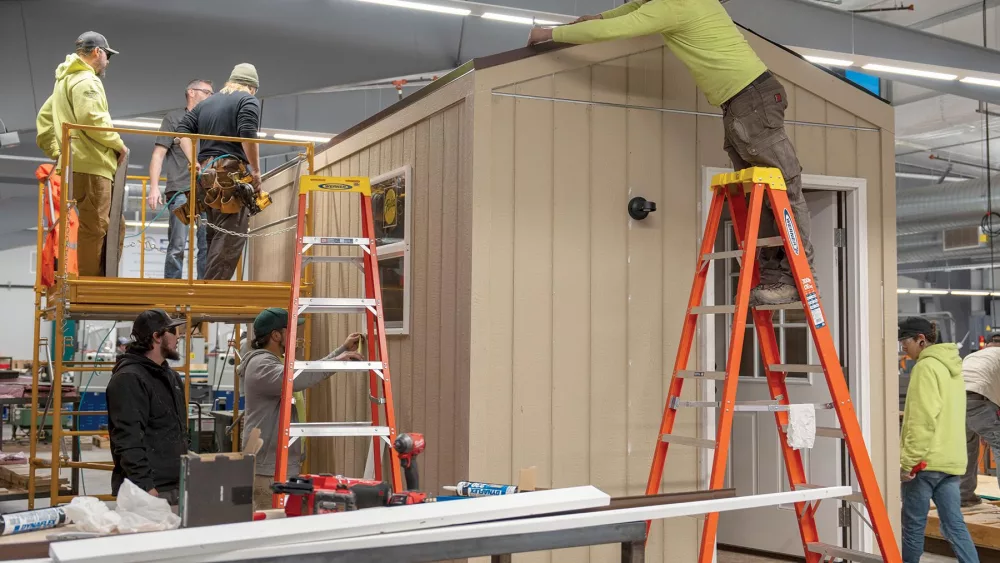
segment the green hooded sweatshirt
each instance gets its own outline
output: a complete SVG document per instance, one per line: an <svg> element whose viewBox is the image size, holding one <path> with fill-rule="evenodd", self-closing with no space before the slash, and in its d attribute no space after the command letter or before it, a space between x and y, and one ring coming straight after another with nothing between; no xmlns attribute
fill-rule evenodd
<svg viewBox="0 0 1000 563"><path fill-rule="evenodd" d="M964 475L967 459L965 440L966 423L965 418L966 405L965 386L962 374L962 362L956 345L951 342L929 346L923 350L913 368L906 396L901 436L901 468L908 473L921 462L926 462L925 470L942 472L953 475Z"/></svg>
<svg viewBox="0 0 1000 563"><path fill-rule="evenodd" d="M37 134L36 143L49 158L60 159L63 123L68 123L106 127L113 127L102 81L88 64L76 54L69 54L64 62L58 66L55 73L56 80L52 95L46 100L36 119ZM117 167L118 154L124 149L124 143L117 132L72 131L71 143L73 158L72 171L90 174L113 180ZM64 164L60 162L60 172Z"/></svg>

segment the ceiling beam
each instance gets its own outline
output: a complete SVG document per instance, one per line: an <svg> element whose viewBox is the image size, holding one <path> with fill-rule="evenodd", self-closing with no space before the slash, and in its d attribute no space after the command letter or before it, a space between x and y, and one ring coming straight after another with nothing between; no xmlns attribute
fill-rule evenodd
<svg viewBox="0 0 1000 563"><path fill-rule="evenodd" d="M774 41L787 46L858 55L995 74L1000 74L1000 52L941 36L802 0L728 0L724 5L733 19L745 27Z"/></svg>
<svg viewBox="0 0 1000 563"><path fill-rule="evenodd" d="M912 29L923 30L955 20L967 16L982 12L983 8L983 2L977 1L966 5L920 21L908 26ZM986 0L986 5L987 9L996 7L1000 4L1000 0Z"/></svg>

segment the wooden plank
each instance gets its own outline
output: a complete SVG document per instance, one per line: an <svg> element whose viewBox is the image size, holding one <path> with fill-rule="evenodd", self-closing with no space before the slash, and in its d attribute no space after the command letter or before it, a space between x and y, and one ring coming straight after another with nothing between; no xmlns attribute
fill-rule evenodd
<svg viewBox="0 0 1000 563"><path fill-rule="evenodd" d="M428 184L428 238L427 296L426 363L425 393L427 419L425 434L431 444L440 443L441 432L439 413L442 405L440 381L441 367L441 320L443 303L441 292L442 262L442 227L446 218L443 213L444 139L444 119L442 114L437 114L430 118L430 142ZM440 486L446 484L441 480L440 449L435 448L434 452L426 451L427 462L421 466L430 490L440 490Z"/></svg>
<svg viewBox="0 0 1000 563"><path fill-rule="evenodd" d="M230 557L235 550L257 551L264 548L282 546L294 551L295 544L454 525L585 509L609 505L610 497L593 486L483 498L466 499L460 502L429 503L396 507L391 510L358 511L318 515L308 518L279 519L204 527L170 530L154 534L114 536L77 541L53 542L49 552L54 561L84 563L125 563L182 558L186 560L206 560L217 556Z"/></svg>
<svg viewBox="0 0 1000 563"><path fill-rule="evenodd" d="M553 214L552 281L552 457L553 487L563 487L590 483L590 466L582 461L591 458L590 441L580 437L590 429L591 412L590 395L590 359L580 348L590 342L591 328L590 308L592 288L588 282L591 270L590 219L590 181L588 168L580 165L590 159L590 130L589 109L584 105L559 103L554 106L553 200L555 207ZM590 100L591 70L586 68L555 75L553 89L555 97ZM554 551L553 562L589 562L590 547Z"/></svg>
<svg viewBox="0 0 1000 563"><path fill-rule="evenodd" d="M438 412L440 444L439 462L440 466L439 480L442 484L458 482L463 476L455 475L455 416L456 360L457 348L456 337L457 323L455 307L457 303L457 230L456 219L459 211L457 203L459 176L460 106L453 106L443 114L443 160L441 234L441 262L440 291L443 309L440 318L440 350L441 366L439 371L441 402Z"/></svg>
<svg viewBox="0 0 1000 563"><path fill-rule="evenodd" d="M412 360L410 371L412 400L411 429L426 434L429 416L427 407L428 375L427 364L428 328L428 297L429 239L430 217L429 213L430 121L425 119L414 127L415 138L413 184L410 195L412 196L411 258ZM429 480L422 463L421 487L430 492L437 492L436 485Z"/></svg>
<svg viewBox="0 0 1000 563"><path fill-rule="evenodd" d="M514 220L513 382L512 415L513 446L510 464L512 474L516 474L521 467L537 466L538 486L547 487L552 484L552 354L552 312L553 168L553 102L520 98L515 101L514 134ZM549 75L517 86L518 94L552 97L554 80ZM533 553L523 556L524 561L542 562L551 560L550 553Z"/></svg>
<svg viewBox="0 0 1000 563"><path fill-rule="evenodd" d="M663 370L662 366L663 328L663 225L670 218L658 211L641 220L629 219L627 235L627 346L628 366L626 379L627 399L627 442L630 446L626 460L627 494L639 494L645 491L663 405ZM662 142L662 119L646 110L627 110L627 173L629 198L640 196L669 208L674 204L663 194ZM662 55L660 51L629 56L628 104L642 106L656 105L662 98ZM654 563L662 562L663 542L663 523L657 522L647 538L647 561Z"/></svg>
<svg viewBox="0 0 1000 563"><path fill-rule="evenodd" d="M455 424L455 475L459 477L469 475L471 376L471 343L473 237L472 178L474 169L473 158L474 112L472 108L473 97L469 96L460 108L459 179L457 202L458 210L456 219L458 272L456 280L457 293L456 306L456 370L455 403L456 413Z"/></svg>
<svg viewBox="0 0 1000 563"><path fill-rule="evenodd" d="M590 178L590 222L591 228L590 285L597 290L591 293L590 304L591 328L589 341L591 422L589 433L591 482L613 496L626 495L626 462L628 445L626 431L627 394L621 378L627 373L626 339L627 281L627 214L623 212L627 205L626 164L626 109L595 105L591 110L589 174ZM627 82L626 60L620 59L592 67L593 96L595 101L625 104L627 95L619 85ZM619 553L613 546L596 546L591 549L591 561L608 561Z"/></svg>
<svg viewBox="0 0 1000 563"><path fill-rule="evenodd" d="M412 320L414 301L412 278L414 270L413 255L413 208L414 203L413 196L414 169L416 145L416 127L410 127L402 135L402 148L398 156L394 153L394 168L410 165L411 173L409 183L406 187L407 194L406 205L410 206L409 244L411 249L409 258L410 284L409 300L410 308L410 333L398 339L400 343L400 357L390 356L391 373L394 381L393 390L397 411L397 427L398 432L415 431L413 417L413 329Z"/></svg>
<svg viewBox="0 0 1000 563"><path fill-rule="evenodd" d="M336 420L356 421L370 419L370 411L365 404L360 404L360 395L367 396L368 383L360 374L353 374L343 379L347 382L346 391L346 407L345 418ZM371 440L363 438L344 438L347 475L359 476L363 474L365 462ZM369 151L361 151L350 158L349 176L368 174L373 162L377 163L381 147L376 145ZM359 206L356 197L346 196L338 202L341 206L345 225L349 233L361 233L360 212L354 209ZM347 285L341 289L340 295L345 297L349 295L361 295L363 291L358 276L346 273L346 267L338 266L345 270ZM342 315L342 325L330 345L335 346L339 345L344 337L356 326L356 321L348 315ZM362 167L362 154L365 158L364 171Z"/></svg>
<svg viewBox="0 0 1000 563"><path fill-rule="evenodd" d="M982 504L962 509L965 524L968 529L974 544L978 547L993 549L1000 549L1000 506L991 502L984 502ZM928 514L926 530L925 534L929 537L945 539L940 528L940 519L936 509L932 508Z"/></svg>
<svg viewBox="0 0 1000 563"><path fill-rule="evenodd" d="M826 174L826 128L807 126L794 125L795 147L804 173L813 174ZM796 93L795 120L817 123L826 123L826 102L822 97L800 88Z"/></svg>

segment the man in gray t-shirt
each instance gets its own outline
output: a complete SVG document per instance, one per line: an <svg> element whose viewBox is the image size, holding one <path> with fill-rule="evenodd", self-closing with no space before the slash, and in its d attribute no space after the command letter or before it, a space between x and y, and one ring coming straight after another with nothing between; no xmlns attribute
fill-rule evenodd
<svg viewBox="0 0 1000 563"><path fill-rule="evenodd" d="M164 278L178 279L182 277L185 246L189 228L173 212L179 208L187 209L188 194L190 190L190 166L180 146L179 139L170 134L155 137L155 145L149 168L151 180L147 201L150 208L156 210L165 202L159 186L161 171L167 178L165 193L168 219L168 244L165 257ZM195 80L186 85L186 108L172 111L163 118L160 131L166 133L174 132L185 114L214 93L211 81ZM197 279L203 279L207 261L207 243L205 226L197 225Z"/></svg>

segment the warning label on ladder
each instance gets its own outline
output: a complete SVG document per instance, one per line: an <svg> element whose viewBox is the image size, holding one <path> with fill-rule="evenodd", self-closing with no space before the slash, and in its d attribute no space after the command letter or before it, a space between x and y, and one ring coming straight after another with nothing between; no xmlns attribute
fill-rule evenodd
<svg viewBox="0 0 1000 563"><path fill-rule="evenodd" d="M812 318L813 323L816 329L819 329L825 326L825 322L818 298L815 292L811 292L806 295L806 303Z"/></svg>

